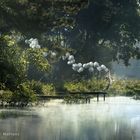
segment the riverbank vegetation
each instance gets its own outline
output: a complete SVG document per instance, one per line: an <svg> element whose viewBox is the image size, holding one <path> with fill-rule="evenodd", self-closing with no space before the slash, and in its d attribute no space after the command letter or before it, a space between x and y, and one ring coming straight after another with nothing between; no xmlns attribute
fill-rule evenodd
<svg viewBox="0 0 140 140"><path fill-rule="evenodd" d="M21 106L37 100L37 95L57 95L57 93L62 91L67 92L82 91L80 92L89 91L102 91L107 89L108 81L101 78L96 78L103 72L106 76L109 72L110 62L115 61L119 62L121 60L125 65L129 65L129 58L140 59L140 34L139 30L140 12L139 1L132 2L130 1L126 3L121 1L105 0L104 2L88 0L81 0L47 1L43 0L39 1L21 0L1 0L0 3L0 82L0 101L2 105L5 101L10 104L20 103ZM132 96L140 94L140 84L139 80L117 80L112 83L107 91L109 95L123 95ZM132 17L134 18L134 22L132 22ZM129 14L131 10L131 15Z"/></svg>
<svg viewBox="0 0 140 140"><path fill-rule="evenodd" d="M140 96L140 80L119 80L113 81L108 90L105 90L107 83L105 80L94 80L93 78L93 80L78 82L66 82L64 85L64 86L68 91L73 92L82 91L80 92L96 91L105 91L107 92L109 96L132 96L136 95Z"/></svg>
<svg viewBox="0 0 140 140"><path fill-rule="evenodd" d="M46 84L41 82L31 81L25 82L21 84L19 90L13 91L11 91L7 89L3 90L1 88L0 93L0 100L3 102L8 102L9 104L13 102L29 102L36 101L36 96L39 95L50 95L52 96L59 95L59 92L63 92L63 94L67 94L69 92L80 92L101 91L105 91L109 94L106 96L140 96L140 80L119 80L113 81L108 90L105 90L107 83L105 80L98 80L92 79L92 80L76 82L65 82L63 86L61 89L62 91L56 89L55 85L51 84ZM78 96L77 98L79 98Z"/></svg>
<svg viewBox="0 0 140 140"><path fill-rule="evenodd" d="M2 0L0 3L0 21L1 19L0 26L0 97L1 103L6 102L12 104L17 102L22 104L26 104L29 102L36 101L36 94L53 95L55 92L53 84L40 82L46 75L48 76L51 72L55 62L56 62L60 59L59 57L65 52L66 48L63 47L62 43L64 36L59 30L61 28L73 28L75 24L75 20L73 17L82 9L86 7L88 1L83 1L79 0L75 3L74 1L59 2L61 3L59 5L57 1L55 2L47 1L33 2L28 0L22 1L24 0L6 0L8 1ZM56 32L58 32L54 35L52 34ZM20 11L18 10L20 6ZM51 34L46 34L50 32Z"/></svg>

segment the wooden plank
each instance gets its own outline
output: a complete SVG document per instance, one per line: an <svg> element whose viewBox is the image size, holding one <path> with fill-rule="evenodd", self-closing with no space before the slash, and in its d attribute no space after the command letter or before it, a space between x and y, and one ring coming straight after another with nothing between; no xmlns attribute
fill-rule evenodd
<svg viewBox="0 0 140 140"><path fill-rule="evenodd" d="M37 98L42 99L63 99L68 96L60 96L62 95L54 96L50 96L40 95L38 96L37 97Z"/></svg>
<svg viewBox="0 0 140 140"><path fill-rule="evenodd" d="M97 91L98 92L94 91L96 92L69 92L69 94L73 94L71 95L76 94L91 95L97 95L98 94L103 95L107 94L107 92Z"/></svg>

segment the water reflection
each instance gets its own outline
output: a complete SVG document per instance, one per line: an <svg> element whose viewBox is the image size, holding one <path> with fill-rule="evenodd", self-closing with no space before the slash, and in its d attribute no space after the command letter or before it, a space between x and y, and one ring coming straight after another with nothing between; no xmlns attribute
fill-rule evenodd
<svg viewBox="0 0 140 140"><path fill-rule="evenodd" d="M54 102L47 104L47 107L43 108L33 108L29 110L7 109L0 110L0 140L42 140L140 140L140 132L139 134L140 126L140 101L135 101L131 99L123 97L115 97L113 98L108 98L105 102L101 101L98 103L93 101L91 104L84 104L70 105L62 104Z"/></svg>

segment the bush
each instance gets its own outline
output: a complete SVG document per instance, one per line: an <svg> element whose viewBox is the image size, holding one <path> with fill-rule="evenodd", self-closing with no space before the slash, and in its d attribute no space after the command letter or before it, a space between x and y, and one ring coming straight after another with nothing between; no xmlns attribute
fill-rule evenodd
<svg viewBox="0 0 140 140"><path fill-rule="evenodd" d="M56 91L55 93L55 88L53 84L44 84L42 87L42 91L44 95L55 95Z"/></svg>
<svg viewBox="0 0 140 140"><path fill-rule="evenodd" d="M112 95L125 95L126 93L126 80L116 80L115 82L114 80L110 87L108 91L109 94Z"/></svg>
<svg viewBox="0 0 140 140"><path fill-rule="evenodd" d="M46 84L39 81L37 81L31 80L33 81L29 82L30 87L34 92L36 94L49 95L54 95L55 93L55 88L53 84Z"/></svg>
<svg viewBox="0 0 140 140"><path fill-rule="evenodd" d="M118 95L124 95L129 96L140 95L140 80L116 80L118 81L114 81L111 86L109 90L109 93L115 95L113 94Z"/></svg>
<svg viewBox="0 0 140 140"><path fill-rule="evenodd" d="M36 94L35 96L34 92L31 87L29 83L27 82L25 82L21 84L20 83L19 90L15 92L17 93L13 95L15 95L14 98L19 101L31 102L36 100Z"/></svg>
<svg viewBox="0 0 140 140"><path fill-rule="evenodd" d="M42 87L43 87L43 83L39 82L41 81L35 81L33 80L29 82L30 87L35 93L36 94L43 94Z"/></svg>
<svg viewBox="0 0 140 140"><path fill-rule="evenodd" d="M24 105L25 107L27 103L30 102L36 101L37 98L36 97L37 94L50 95L55 95L55 86L54 88L53 84L45 84L40 82L34 81L28 81L24 82L22 84L18 85L17 90L13 90L15 91L13 92L7 89L1 90L0 91L0 102L1 100L3 105L3 102L6 102L10 104L20 103Z"/></svg>
<svg viewBox="0 0 140 140"><path fill-rule="evenodd" d="M12 101L12 100L14 93L13 92L9 90L5 90L4 92L4 90L0 90L0 100L3 102L8 102Z"/></svg>
<svg viewBox="0 0 140 140"><path fill-rule="evenodd" d="M128 96L135 95L139 95L140 97L140 80L130 80L126 82L126 92L127 90L126 95Z"/></svg>
<svg viewBox="0 0 140 140"><path fill-rule="evenodd" d="M110 86L107 92L108 92L109 95L125 95L127 96L140 95L140 80L117 80L113 82ZM107 84L108 83L104 80L99 80L93 79L88 81L72 82L66 82L64 85L64 86L68 91L73 92L77 92L78 90L78 92L82 91L80 92L93 91L103 91L105 88Z"/></svg>
<svg viewBox="0 0 140 140"><path fill-rule="evenodd" d="M64 85L64 89L65 87L68 91L73 92L80 92L81 90L81 92L96 91L101 91L105 89L106 85L107 84L105 80L99 80L94 79L87 81L73 82L66 82Z"/></svg>

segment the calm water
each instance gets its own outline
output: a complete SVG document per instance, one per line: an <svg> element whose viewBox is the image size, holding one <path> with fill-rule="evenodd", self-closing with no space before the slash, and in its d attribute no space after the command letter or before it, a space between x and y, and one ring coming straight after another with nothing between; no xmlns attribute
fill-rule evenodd
<svg viewBox="0 0 140 140"><path fill-rule="evenodd" d="M0 140L140 140L140 101L135 101L135 100L123 97L110 97L105 102L101 101L98 103L92 100L91 104L85 104L69 105L58 103L57 101L53 101L49 103L46 103L46 107L42 107L26 109L18 110L20 109L0 109Z"/></svg>

